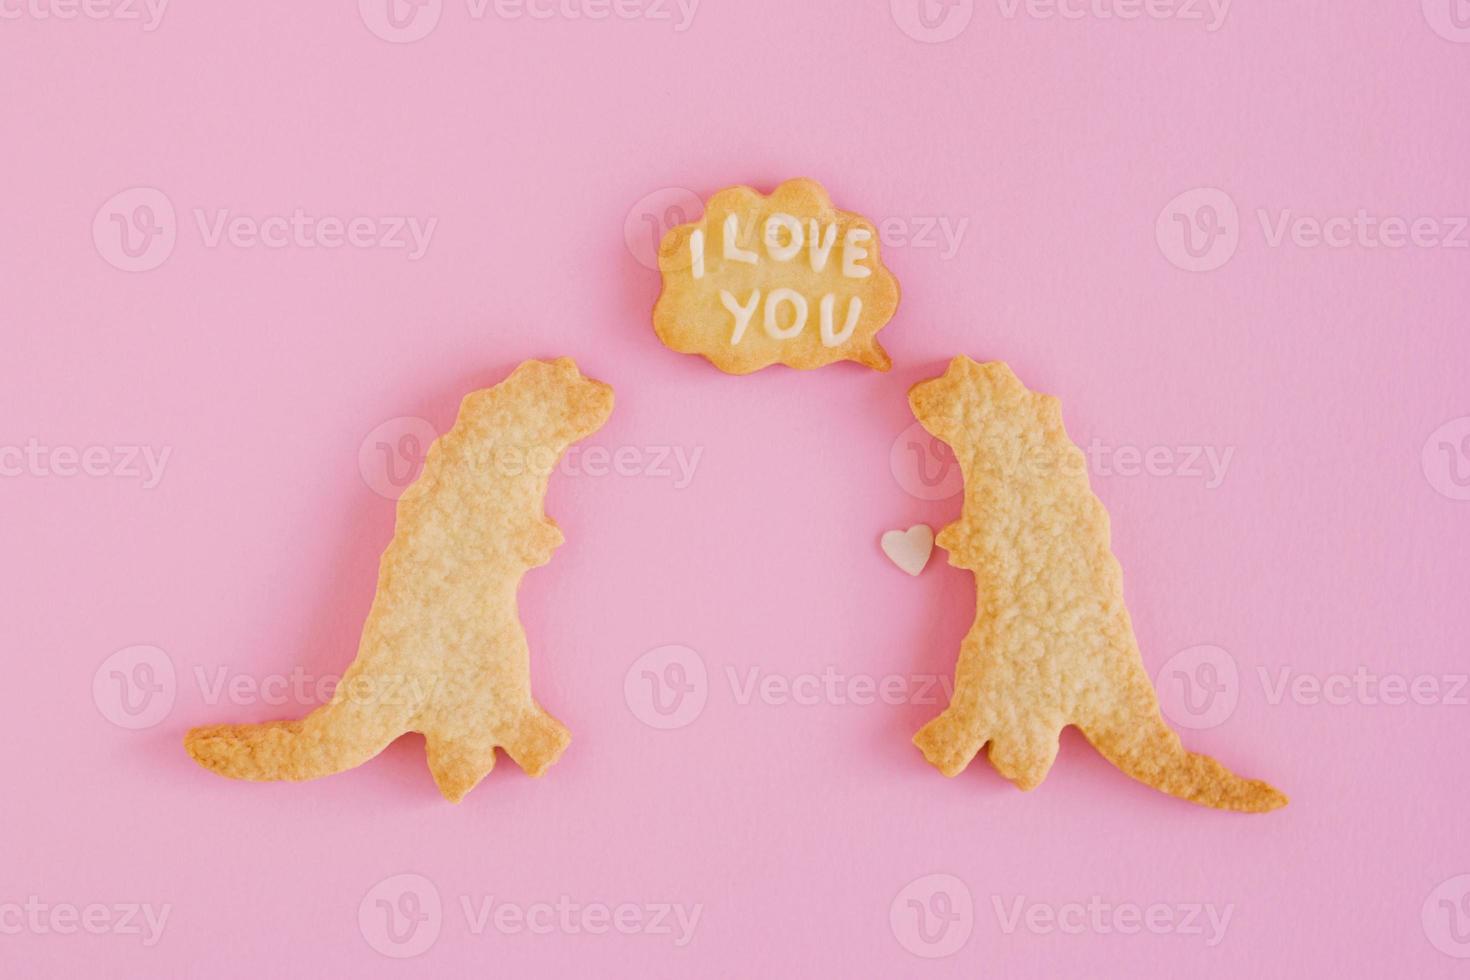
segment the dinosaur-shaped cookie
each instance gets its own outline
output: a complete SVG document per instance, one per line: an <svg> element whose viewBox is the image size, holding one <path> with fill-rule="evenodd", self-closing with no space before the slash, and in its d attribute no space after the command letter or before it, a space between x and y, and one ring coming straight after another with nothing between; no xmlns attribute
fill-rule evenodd
<svg viewBox="0 0 1470 980"><path fill-rule="evenodd" d="M960 355L941 377L914 385L908 396L915 416L929 432L952 447L965 477L963 516L937 536L952 565L974 571L978 591L975 623L962 643L950 706L914 737L927 759L946 776L958 775L987 743L992 766L1025 791L1041 783L1055 760L1061 728L1075 724L1104 756L1127 775L1169 794L1207 806L1250 812L1273 811L1288 800L1267 783L1238 776L1210 757L1188 752L1161 717L1155 691L1143 664L1124 601L1121 568L1111 551L1108 513L1089 488L1085 457L1066 435L1057 398L1028 391L1004 362L978 363Z"/></svg>
<svg viewBox="0 0 1470 980"><path fill-rule="evenodd" d="M377 592L361 636L357 658L342 678L331 701L301 720L194 728L185 737L187 751L202 766L228 777L255 780L306 780L343 771L365 763L406 731L426 736L429 767L443 796L457 803L493 768L497 745L533 777L555 762L570 740L569 732L531 697L528 646L518 617L516 593L524 571L547 563L563 536L542 505L549 475L566 447L600 428L614 407L611 387L583 376L569 357L553 361L526 361L498 385L466 396L454 427L430 447L421 476L398 501L395 535L381 559Z"/></svg>

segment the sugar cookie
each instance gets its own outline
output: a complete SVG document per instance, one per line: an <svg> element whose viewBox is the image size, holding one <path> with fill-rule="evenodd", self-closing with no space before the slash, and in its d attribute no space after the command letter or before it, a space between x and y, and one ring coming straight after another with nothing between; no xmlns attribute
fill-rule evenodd
<svg viewBox="0 0 1470 980"><path fill-rule="evenodd" d="M960 355L941 377L915 385L908 395L914 414L929 432L952 447L965 477L962 518L942 530L936 542L948 551L950 564L974 571L978 591L975 623L961 645L951 705L914 737L927 759L945 775L956 776L987 743L992 766L1025 791L1043 781L1056 757L1060 729L1074 724L1109 761L1132 777L1163 792L1210 807L1256 812L1273 810L1286 804L1286 796L1264 782L1239 777L1211 758L1186 751L1161 717L1155 691L1142 661L1124 601L1121 568L1111 551L1109 515L1089 488L1085 457L1066 435L1057 398L1028 391L1004 362L980 364Z"/></svg>
<svg viewBox="0 0 1470 980"><path fill-rule="evenodd" d="M492 769L497 745L532 777L553 764L571 739L566 729L531 697L529 649L518 617L516 593L523 572L546 563L564 537L542 507L549 475L566 447L600 428L614 407L611 387L582 376L570 358L525 362L498 385L466 396L454 427L431 446L421 476L398 501L395 535L381 558L377 593L363 630L356 660L346 671L331 701L301 720L194 728L185 736L186 749L201 766L228 777L252 780L307 780L347 770L368 761L406 731L425 734L429 766L442 795L457 803Z"/></svg>
<svg viewBox="0 0 1470 980"><path fill-rule="evenodd" d="M727 374L748 374L777 362L805 370L848 359L885 372L892 362L874 336L895 313L900 295L897 282L881 261L878 235L872 224L859 215L835 209L822 186L809 178L785 181L769 197L742 185L715 193L699 221L674 227L664 236L658 252L663 288L653 314L654 329L664 344L677 352L700 354Z"/></svg>

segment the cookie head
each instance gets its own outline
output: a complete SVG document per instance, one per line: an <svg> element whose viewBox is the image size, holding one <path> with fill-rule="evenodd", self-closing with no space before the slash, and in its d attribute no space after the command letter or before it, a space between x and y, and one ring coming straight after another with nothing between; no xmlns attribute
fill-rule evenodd
<svg viewBox="0 0 1470 980"><path fill-rule="evenodd" d="M562 357L552 361L531 360L524 363L507 379L506 389L545 407L534 418L535 436L550 442L572 442L594 432L604 424L612 412L614 399L612 386L584 376L570 357Z"/></svg>
<svg viewBox="0 0 1470 980"><path fill-rule="evenodd" d="M964 448L1016 439L1028 441L1028 429L1018 424L1019 418L1039 419L1044 429L1061 428L1060 402L1054 397L1028 390L1004 361L979 363L960 354L952 360L942 376L914 385L909 392L909 402L914 415L931 434L958 450Z"/></svg>

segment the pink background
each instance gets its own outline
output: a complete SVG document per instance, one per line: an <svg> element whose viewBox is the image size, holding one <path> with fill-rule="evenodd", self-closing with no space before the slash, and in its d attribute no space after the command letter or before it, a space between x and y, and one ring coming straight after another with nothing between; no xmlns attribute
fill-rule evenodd
<svg viewBox="0 0 1470 980"><path fill-rule="evenodd" d="M928 44L905 2L704 0L686 31L634 1L635 20L473 18L462 0L446 0L435 30L412 44L376 38L354 2L169 6L160 24L22 16L0 22L5 219L0 231L0 446L169 448L157 488L125 475L60 477L34 466L0 480L6 675L0 690L0 903L170 905L161 938L9 928L0 937L0 969L11 975L213 976L690 975L1039 976L1462 975L1470 948L1469 858L1464 704L1321 703L1270 695L1279 673L1452 678L1465 673L1470 509L1453 477L1467 473L1467 249L1270 244L1257 212L1439 219L1468 214L1470 48L1418 4L1239 4L1220 27L1177 19L1047 19L987 1L952 40ZM1184 649L1214 644L1238 667L1233 713L1185 741L1289 792L1292 806L1265 818L1212 813L1123 778L1071 732L1044 787L1022 796L981 761L946 782L908 742L940 704L742 703L727 675L946 676L973 611L972 578L936 557L917 580L896 571L876 547L882 530L953 520L959 499L918 500L889 468L893 443L911 422L903 393L957 352L1009 361L1031 387L1059 394L1074 438L1115 447L1234 447L1225 479L1097 472L1149 671ZM194 767L179 743L190 724L301 715L311 706L211 699L196 677L338 673L351 659L394 513L358 471L363 436L398 416L448 425L464 392L496 382L520 359L566 353L617 389L618 409L595 445L703 451L689 486L655 475L558 474L547 502L568 544L521 589L538 696L575 734L563 761L535 782L506 761L458 808L438 798L415 735L354 772L301 786L230 783ZM795 174L822 179L836 200L912 240L883 249L905 295L882 339L896 361L886 376L848 366L732 378L658 345L648 321L658 282L624 244L655 191L772 184ZM302 208L314 215L438 218L428 251L207 246L193 209L264 217ZM703 905L692 942L665 935L474 934L460 904L494 901ZM1090 902L1231 908L1226 934L1006 931L996 908ZM704 711L682 729L652 729L624 693L637 658L666 643L692 648L709 671ZM112 195L139 185L163 192L176 210L174 251L151 271L120 272L91 228ZM378 953L358 915L370 889L402 872L426 877L444 902L438 939L410 960ZM1216 270L1185 272L1155 221L1172 198L1199 187L1222 189L1238 209L1236 252ZM154 726L134 731L109 721L107 658L139 643L165 652L177 695ZM931 960L903 924L908 883L938 873L975 913L958 951ZM956 251L923 244L929 218L966 226Z"/></svg>

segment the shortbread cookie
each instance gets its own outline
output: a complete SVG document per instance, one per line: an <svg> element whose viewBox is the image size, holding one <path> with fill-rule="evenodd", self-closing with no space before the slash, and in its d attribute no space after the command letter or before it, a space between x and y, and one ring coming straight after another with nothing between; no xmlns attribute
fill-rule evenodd
<svg viewBox="0 0 1470 980"><path fill-rule="evenodd" d="M571 358L551 362L526 361L498 385L466 396L454 427L431 446L421 476L398 501L396 532L381 560L377 593L363 630L356 661L347 669L331 701L301 720L249 725L214 725L191 730L184 739L188 751L200 765L228 777L253 780L305 780L340 772L366 762L407 731L425 735L429 766L442 795L457 803L493 768L497 746L533 777L554 763L570 740L568 732L531 695L529 650L518 616L516 594L523 572L546 563L564 537L542 506L549 475L566 447L602 427L614 406L611 387L581 375Z"/></svg>
<svg viewBox="0 0 1470 980"><path fill-rule="evenodd" d="M1056 756L1061 728L1075 724L1103 755L1126 774L1165 793L1215 808L1259 812L1285 806L1286 796L1264 782L1239 777L1210 757L1188 752L1162 718L1153 686L1144 667L1124 602L1121 568L1111 550L1108 514L1089 488L1085 457L1066 435L1057 398L1028 391L1003 362L979 364L963 356L954 359L942 377L915 385L908 395L914 413L926 430L952 447L965 477L963 516L940 532L936 543L948 550L950 564L974 571L978 591L975 623L962 643L950 706L913 739L931 763L947 776L957 775L987 743L992 766L1025 791L1044 780Z"/></svg>
<svg viewBox="0 0 1470 980"><path fill-rule="evenodd" d="M720 191L711 198L700 221L674 227L663 237L658 258L664 286L654 311L654 327L663 344L678 352L700 354L727 374L746 374L777 363L805 370L848 359L886 372L892 361L874 336L895 313L900 295L897 282L880 260L878 235L872 224L859 215L835 209L823 187L811 179L785 181L768 197L744 185Z"/></svg>

